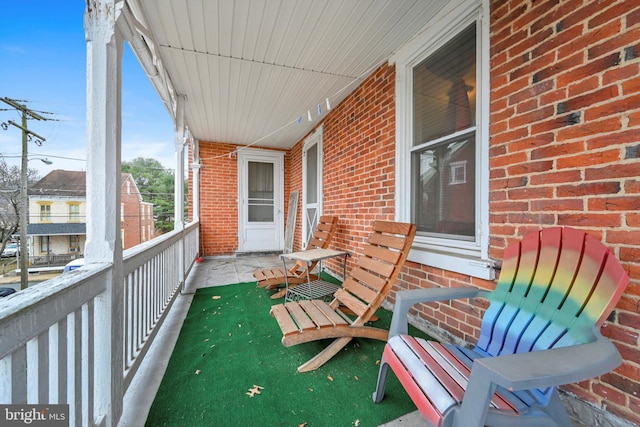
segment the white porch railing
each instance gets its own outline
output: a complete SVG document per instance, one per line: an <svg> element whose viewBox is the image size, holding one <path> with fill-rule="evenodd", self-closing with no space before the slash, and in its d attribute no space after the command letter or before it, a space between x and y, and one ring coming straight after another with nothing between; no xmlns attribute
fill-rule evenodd
<svg viewBox="0 0 640 427"><path fill-rule="evenodd" d="M184 231L171 233L125 251L123 255L124 288L124 367L125 391L129 385L156 334L158 329L174 299L193 265L198 254L199 242L198 224L190 224Z"/></svg>
<svg viewBox="0 0 640 427"><path fill-rule="evenodd" d="M0 300L0 404L69 404L70 425L81 426L116 424L120 414L118 409L108 417L101 408L120 408L123 395L173 301L197 257L199 244L199 224L193 223L181 231L175 231L125 252L123 262L124 290L124 311L115 315L122 316L124 325L123 342L111 342L112 352L123 352L125 365L120 367L119 358L101 354L98 336L109 336L113 324L105 324L102 305L107 299L108 279L114 276L112 264L91 264L70 274L63 275ZM101 369L100 360L105 358L111 361L111 369ZM121 383L124 379L124 386L104 389L99 384ZM120 374L122 378L109 378Z"/></svg>

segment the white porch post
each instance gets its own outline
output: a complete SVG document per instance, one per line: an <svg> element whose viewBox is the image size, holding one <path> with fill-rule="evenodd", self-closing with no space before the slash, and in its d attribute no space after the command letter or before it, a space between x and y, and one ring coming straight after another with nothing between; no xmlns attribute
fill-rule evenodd
<svg viewBox="0 0 640 427"><path fill-rule="evenodd" d="M176 108L174 132L175 155L176 167L174 179L174 230L184 230L184 141L185 130L184 117L184 108L185 98L183 94L176 97Z"/></svg>
<svg viewBox="0 0 640 427"><path fill-rule="evenodd" d="M199 140L194 138L192 140L192 153L193 161L190 166L193 172L192 179L192 197L193 221L199 221L200 203L200 170L202 166L201 160L199 154Z"/></svg>
<svg viewBox="0 0 640 427"><path fill-rule="evenodd" d="M114 265L107 277L106 292L98 297L94 306L95 340L94 368L96 375L93 387L94 401L94 422L109 426L116 425L122 411L123 382L122 319L123 296L122 249L120 233L120 174L121 152L121 67L123 48L123 40L116 30L116 24L123 2L119 0L89 0L85 12L85 31L87 43L87 216L87 239L85 247L85 263L108 263Z"/></svg>
<svg viewBox="0 0 640 427"><path fill-rule="evenodd" d="M185 98L183 94L176 96L176 105L174 130L175 160L176 166L174 178L174 230L179 231L183 231L185 226L184 209L184 137L185 133L184 116L184 108ZM185 272L185 252L184 239L181 239L178 244L179 248L179 254L178 265L181 283L181 291L183 290L186 279Z"/></svg>

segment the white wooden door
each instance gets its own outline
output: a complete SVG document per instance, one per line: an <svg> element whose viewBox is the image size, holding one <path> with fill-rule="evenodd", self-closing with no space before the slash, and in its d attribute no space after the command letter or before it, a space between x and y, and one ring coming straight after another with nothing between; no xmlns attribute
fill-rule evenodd
<svg viewBox="0 0 640 427"><path fill-rule="evenodd" d="M323 129L322 126L306 139L303 148L303 220L303 247L306 247L312 235L322 211L323 190L322 187L323 181L322 172L323 156L322 141Z"/></svg>
<svg viewBox="0 0 640 427"><path fill-rule="evenodd" d="M283 164L283 153L266 150L245 149L239 151L238 157L239 225L239 251L248 252L282 251L284 243L284 218L283 183L284 179Z"/></svg>

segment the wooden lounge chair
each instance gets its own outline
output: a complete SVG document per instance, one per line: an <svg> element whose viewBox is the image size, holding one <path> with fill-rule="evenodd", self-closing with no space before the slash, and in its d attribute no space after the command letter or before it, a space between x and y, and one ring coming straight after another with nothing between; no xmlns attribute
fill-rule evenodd
<svg viewBox="0 0 640 427"><path fill-rule="evenodd" d="M505 251L504 262L496 289L491 292L465 288L443 289L423 289L398 292L390 330L390 337L383 354L374 401L379 402L383 397L388 366L392 369L430 426L476 427L485 426L572 426L556 390L556 386L581 381L601 375L619 366L622 360L615 346L600 334L600 327L616 305L628 283L628 276L614 256L600 241L578 230L558 227L545 230L526 237L523 241L509 246ZM482 320L480 337L475 349L426 341L407 335L407 312L415 303L487 296L491 302Z"/></svg>
<svg viewBox="0 0 640 427"><path fill-rule="evenodd" d="M331 338L336 338L332 343L316 356L298 368L299 373L316 369L321 366L337 353L354 337L360 337L387 340L388 330L366 326L387 295L398 276L412 244L416 227L412 224L376 221L363 253L340 289L335 292L334 298L330 303L320 300L307 300L276 305L271 308L271 315L275 317L283 333L282 344L287 347L307 342ZM354 312L355 319L348 317L345 312Z"/></svg>
<svg viewBox="0 0 640 427"><path fill-rule="evenodd" d="M257 281L257 286L272 289L277 288L283 285L288 281L289 286L292 287L301 283L306 283L308 279L307 272L312 272L317 263L309 265L301 261L297 261L292 267L287 270L283 267L277 267L264 269L255 271L253 274ZM338 216L321 216L319 221L306 249L322 248L327 249L337 229ZM284 296L285 289L273 295L272 298L280 298ZM313 280L317 279L317 275L309 274L309 278Z"/></svg>

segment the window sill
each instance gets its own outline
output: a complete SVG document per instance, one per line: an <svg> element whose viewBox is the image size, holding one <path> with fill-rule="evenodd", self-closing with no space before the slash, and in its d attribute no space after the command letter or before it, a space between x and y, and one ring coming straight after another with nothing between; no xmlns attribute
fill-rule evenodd
<svg viewBox="0 0 640 427"><path fill-rule="evenodd" d="M494 280L496 276L496 270L495 261L488 259L483 259L479 254L472 254L470 250L465 253L457 253L423 247L414 244L408 256L408 260L425 265L474 277L487 280Z"/></svg>

